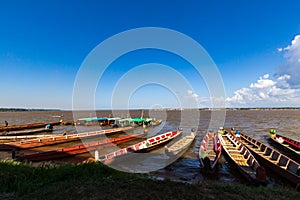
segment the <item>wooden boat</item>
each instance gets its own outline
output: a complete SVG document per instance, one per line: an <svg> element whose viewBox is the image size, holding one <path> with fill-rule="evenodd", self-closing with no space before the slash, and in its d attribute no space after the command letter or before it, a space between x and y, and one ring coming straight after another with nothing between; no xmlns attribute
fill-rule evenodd
<svg viewBox="0 0 300 200"><path fill-rule="evenodd" d="M203 172L214 173L218 165L218 162L221 156L222 150L222 146L220 141L218 135L213 132L207 132L203 138L200 145L199 149L199 153L200 169Z"/></svg>
<svg viewBox="0 0 300 200"><path fill-rule="evenodd" d="M121 120L121 118L115 117L113 118L107 118L108 122L106 123L111 126L117 122L117 121Z"/></svg>
<svg viewBox="0 0 300 200"><path fill-rule="evenodd" d="M125 155L129 153L138 152L148 152L162 145L163 145L182 134L182 130L176 130L178 131L168 132L164 133L156 136L154 136L143 141L129 146L119 150L100 156L99 161L100 161L107 164L112 162L117 157Z"/></svg>
<svg viewBox="0 0 300 200"><path fill-rule="evenodd" d="M158 135L150 138L142 142L138 143L135 147L134 152L148 152L165 144L169 142L173 139L181 135L182 134L182 130L178 130L178 131L169 132Z"/></svg>
<svg viewBox="0 0 300 200"><path fill-rule="evenodd" d="M151 121L151 125L154 126L156 126L162 123L162 120L160 119L156 120Z"/></svg>
<svg viewBox="0 0 300 200"><path fill-rule="evenodd" d="M23 136L0 136L0 140L18 140L31 139L40 138L51 137L51 135L27 135Z"/></svg>
<svg viewBox="0 0 300 200"><path fill-rule="evenodd" d="M277 174L288 181L289 182L293 184L298 185L300 184L300 164L292 159L276 150L269 146L242 133L241 132L241 137L240 139L247 147L257 158L260 162Z"/></svg>
<svg viewBox="0 0 300 200"><path fill-rule="evenodd" d="M278 149L282 150L289 156L293 157L293 159L299 163L300 163L300 142L290 138L280 135L276 133L272 133L274 134L270 134L270 138L271 144L277 147L278 147Z"/></svg>
<svg viewBox="0 0 300 200"><path fill-rule="evenodd" d="M24 129L28 129L39 128L46 127L47 124L48 126L48 124L52 126L59 125L60 125L61 121L57 121L59 122L51 122L39 123L29 124L17 125L13 125L5 127L4 126L0 127L0 132L9 131L20 130Z"/></svg>
<svg viewBox="0 0 300 200"><path fill-rule="evenodd" d="M256 184L260 184L264 185L267 183L265 170L259 163L251 153L242 142L239 141L236 137L229 133L223 135L219 135L219 138L221 142L223 151L227 156L229 159L247 180Z"/></svg>
<svg viewBox="0 0 300 200"><path fill-rule="evenodd" d="M116 120L114 120L114 123L110 123L111 126L114 127L122 127L133 126L133 127L137 126L141 126L146 127L152 125L152 126L156 126L162 123L162 121L161 119L157 120L153 120L152 118L126 118L122 119L120 118L116 118Z"/></svg>
<svg viewBox="0 0 300 200"><path fill-rule="evenodd" d="M168 145L165 146L165 153L169 156L177 156L183 154L188 148L194 140L196 136L196 134L193 130L191 133L179 139L179 140L172 144Z"/></svg>
<svg viewBox="0 0 300 200"><path fill-rule="evenodd" d="M151 124L152 120L152 118L146 118L142 117L140 118L133 118L129 121L132 123L130 124L134 126L135 125L141 126L145 125L146 126L150 124Z"/></svg>
<svg viewBox="0 0 300 200"><path fill-rule="evenodd" d="M44 132L51 132L54 130L51 128L41 127L43 128L27 129L21 130L11 131L7 131L0 133L0 135L5 136L15 136L26 135L39 133Z"/></svg>
<svg viewBox="0 0 300 200"><path fill-rule="evenodd" d="M97 137L105 135L109 135L122 132L129 131L133 129L132 127L124 127L126 128L121 128L109 129L98 131L81 133L77 134L63 135L56 136L54 135L50 137L26 140L16 142L12 142L3 144L0 144L0 150L22 149L27 149L39 147L52 145L71 142L74 141L78 141L82 139Z"/></svg>
<svg viewBox="0 0 300 200"><path fill-rule="evenodd" d="M124 119L119 119L115 121L116 122L111 125L113 127L127 127L131 125L131 118L122 118Z"/></svg>
<svg viewBox="0 0 300 200"><path fill-rule="evenodd" d="M102 125L100 126L108 125L108 118L100 118L96 117L93 117L89 118L81 118L76 120L75 124L78 125L83 125L87 126L96 125Z"/></svg>
<svg viewBox="0 0 300 200"><path fill-rule="evenodd" d="M97 141L84 144L77 145L69 147L57 149L58 150L44 151L26 155L23 155L17 158L17 160L24 161L22 160L35 161L40 161L51 160L66 157L72 156L97 150L97 149L119 144L133 140L142 137L146 135L145 131L143 134L137 134L122 136L117 138L113 138L105 139Z"/></svg>

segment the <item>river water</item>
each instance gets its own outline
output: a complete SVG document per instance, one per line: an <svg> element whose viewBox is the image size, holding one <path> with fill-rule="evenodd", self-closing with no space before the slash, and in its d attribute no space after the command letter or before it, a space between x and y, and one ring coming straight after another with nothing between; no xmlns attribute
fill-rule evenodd
<svg viewBox="0 0 300 200"><path fill-rule="evenodd" d="M193 127L198 132L195 140L185 154L179 158L171 160L164 154L164 148L158 149L144 156L140 159L134 154L127 157L126 162L127 164L120 167L112 166L117 169L124 171L140 172L147 173L155 178L176 180L190 182L195 182L208 180L245 183L245 181L234 168L233 169L223 156L220 161L220 165L216 173L212 176L205 176L199 172L199 168L198 151L201 140L208 128L214 128L215 130L222 125L226 128L234 127L244 133L269 145L267 140L268 136L268 132L270 128L275 128L278 133L295 139L300 140L300 135L298 130L300 122L300 110L296 109L285 109L281 110L229 110L221 113L226 115L221 119L215 118L211 111L207 110L195 110L183 111L179 110L159 111L143 111L139 110L123 111L100 111L94 112L82 111L74 113L70 111L52 111L30 112L0 112L0 125L4 124L5 119L11 125L16 124L35 123L60 120L57 115L63 115L62 119L65 121L72 121L81 117L108 117L113 116L125 117L129 116L133 117L148 116L163 120L162 124L154 128L149 128L148 133L148 137L163 132L176 130L181 127L187 135ZM69 134L97 130L103 128L98 126L81 127L69 126L55 126L52 134L60 134L65 133ZM92 152L73 157L61 159L51 162L60 163L64 163L68 162L75 163L81 162L89 158L94 157L94 153ZM271 177L271 185L277 184L281 184L280 180ZM55 146L50 149L60 148L66 146L74 145L74 143ZM120 148L137 142L133 141L120 145ZM0 152L2 160L9 153ZM98 150L102 154L113 150ZM46 148L40 148L35 151L44 150ZM114 150L119 148L114 146ZM272 172L268 175L272 176Z"/></svg>

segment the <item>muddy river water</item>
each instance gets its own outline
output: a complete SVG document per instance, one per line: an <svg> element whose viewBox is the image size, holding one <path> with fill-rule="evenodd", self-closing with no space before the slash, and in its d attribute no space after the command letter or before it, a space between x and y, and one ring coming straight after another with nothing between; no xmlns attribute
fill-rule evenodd
<svg viewBox="0 0 300 200"><path fill-rule="evenodd" d="M177 159L170 160L168 156L164 153L164 148L160 148L139 159L134 154L127 157L125 161L127 164L120 167L111 166L120 170L126 171L147 173L159 179L169 179L181 181L194 182L209 180L228 182L238 182L245 183L245 181L233 167L228 163L224 157L221 157L219 167L217 171L214 175L208 176L203 175L199 170L198 150L201 140L208 128L217 129L220 124L226 128L234 127L244 133L269 145L268 140L268 133L270 128L275 128L278 133L295 139L300 140L299 128L300 120L300 110L294 109L276 110L228 110L222 113L225 115L221 119L212 119L211 111L207 110L202 110L184 111L179 110L159 111L144 111L138 110L113 112L111 111L103 111L91 112L83 111L75 113L75 120L72 111L51 111L29 112L0 112L0 125L4 124L5 119L11 125L15 124L36 123L47 121L57 121L61 119L65 121L74 121L80 117L93 117L96 115L99 117L119 116L117 117L138 117L142 115L153 117L159 119L163 119L163 123L156 127L149 127L147 137L157 134L182 128L185 133L189 133L192 127L196 130L197 135L195 140L183 156ZM52 134L61 134L65 133L69 134L88 131L99 130L103 127L98 126L78 127L68 125L66 126L55 126ZM91 152L73 157L56 160L55 163L66 163L64 162L76 163L81 162L89 158L94 157L94 152ZM271 185L278 184L282 184L279 180L270 173L271 179ZM74 143L55 146L52 146L51 149L59 148L70 145L74 145ZM114 149L135 143L137 141L132 141L113 148ZM2 160L10 153L0 152ZM99 150L100 154L111 151L111 149ZM41 148L35 151L45 150ZM60 118L59 119L59 115L64 115ZM141 131L137 129L135 132Z"/></svg>

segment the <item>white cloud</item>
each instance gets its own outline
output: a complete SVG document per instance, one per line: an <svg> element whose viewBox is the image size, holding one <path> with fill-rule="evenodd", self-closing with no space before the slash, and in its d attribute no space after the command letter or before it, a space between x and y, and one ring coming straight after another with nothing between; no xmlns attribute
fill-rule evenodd
<svg viewBox="0 0 300 200"><path fill-rule="evenodd" d="M252 83L247 87L235 91L233 96L226 99L227 103L232 107L237 107L241 106L250 107L263 106L261 107L276 106L300 106L300 35L297 35L287 47L281 48L277 48L278 52L282 52L284 57L286 60L285 64L279 67L276 73L272 79L268 73L259 78L256 82Z"/></svg>
<svg viewBox="0 0 300 200"><path fill-rule="evenodd" d="M265 74L263 77L263 79L268 79L269 78L269 74Z"/></svg>
<svg viewBox="0 0 300 200"><path fill-rule="evenodd" d="M278 77L287 75L291 77L287 80L287 82L291 88L300 88L300 35L298 35L292 40L291 44L286 47L282 48L278 48L279 52L283 52L286 60L286 63L278 68L277 72L274 76Z"/></svg>
<svg viewBox="0 0 300 200"><path fill-rule="evenodd" d="M287 82L291 77L287 75L278 77L276 80L271 80L267 74L266 74L254 83L250 83L249 87L240 89L234 92L233 96L226 99L227 103L232 107L237 107L241 106L250 107L261 106L265 107L272 106L300 106L300 89L291 88Z"/></svg>
<svg viewBox="0 0 300 200"><path fill-rule="evenodd" d="M267 78L269 78L269 74L265 74L262 78L261 76L258 81L256 82L258 83L251 83L250 88L263 88L270 87L276 84L275 83L275 82L269 79Z"/></svg>
<svg viewBox="0 0 300 200"><path fill-rule="evenodd" d="M189 90L187 91L188 95L187 97L197 98L198 96L199 95L195 93L191 90Z"/></svg>

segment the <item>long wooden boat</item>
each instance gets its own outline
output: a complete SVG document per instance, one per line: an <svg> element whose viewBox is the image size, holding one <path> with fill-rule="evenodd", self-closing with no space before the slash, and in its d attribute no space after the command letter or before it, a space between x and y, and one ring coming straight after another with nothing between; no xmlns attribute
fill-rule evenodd
<svg viewBox="0 0 300 200"><path fill-rule="evenodd" d="M131 118L122 118L124 119L120 119L116 120L113 124L110 125L113 127L127 127L131 125Z"/></svg>
<svg viewBox="0 0 300 200"><path fill-rule="evenodd" d="M4 144L0 144L0 150L22 149L27 149L39 147L52 145L71 142L74 141L78 141L82 139L97 137L104 135L109 135L122 132L129 131L133 129L132 127L126 127L122 128L108 129L105 130L90 132L66 135L59 135L57 136L53 135L50 137L40 138L36 139L32 139L20 141L6 143Z"/></svg>
<svg viewBox="0 0 300 200"><path fill-rule="evenodd" d="M196 134L193 130L190 134L186 135L183 137L179 139L179 140L172 144L168 145L165 146L165 153L169 156L177 156L183 154L188 148L194 140L196 136Z"/></svg>
<svg viewBox="0 0 300 200"><path fill-rule="evenodd" d="M51 128L42 127L42 128L26 129L22 130L8 131L7 131L0 133L0 135L5 136L15 136L26 135L39 133L44 132L51 132L54 130Z"/></svg>
<svg viewBox="0 0 300 200"><path fill-rule="evenodd" d="M148 152L161 146L169 142L173 139L181 135L183 131L181 130L176 130L178 131L169 132L154 136L146 140L141 142L136 145L134 151L137 152Z"/></svg>
<svg viewBox="0 0 300 200"><path fill-rule="evenodd" d="M151 125L154 126L160 125L162 122L162 120L160 119L156 120L155 118L152 122L151 120Z"/></svg>
<svg viewBox="0 0 300 200"><path fill-rule="evenodd" d="M274 172L279 175L284 179L293 184L298 185L300 184L300 164L292 159L276 150L260 141L254 139L242 133L241 134L241 140L247 147L257 158L263 164Z"/></svg>
<svg viewBox="0 0 300 200"><path fill-rule="evenodd" d="M99 161L100 161L107 164L112 162L114 161L116 157L123 156L129 153L138 152L147 152L159 147L159 146L163 145L182 134L182 130L178 130L176 131L168 132L155 136L154 136L143 141L129 146L119 150L103 155L99 157Z"/></svg>
<svg viewBox="0 0 300 200"><path fill-rule="evenodd" d="M211 131L206 133L201 142L199 149L199 153L200 169L202 172L209 173L214 173L218 165L218 162L221 156L222 150L222 146L220 141L218 135Z"/></svg>
<svg viewBox="0 0 300 200"><path fill-rule="evenodd" d="M46 127L46 125L50 124L51 126L60 125L61 123L61 121L57 121L59 122L52 122L36 123L30 124L16 125L6 126L8 127L2 126L0 128L0 132L9 131L19 130L26 129L30 129L37 128Z"/></svg>
<svg viewBox="0 0 300 200"><path fill-rule="evenodd" d="M126 142L142 137L146 135L146 132L145 132L141 134L135 134L131 135L121 136L117 138L113 138L105 139L93 142L82 144L64 148L56 149L58 150L44 151L26 155L23 155L17 158L17 160L24 161L22 160L35 161L40 161L51 160L66 157L72 156L97 150L97 149L106 147L111 146L116 144L120 144Z"/></svg>
<svg viewBox="0 0 300 200"><path fill-rule="evenodd" d="M228 134L220 135L219 133L219 138L221 142L223 151L239 171L247 180L256 184L260 184L264 185L267 184L266 174L265 170L246 147L243 143L230 133L226 133Z"/></svg>
<svg viewBox="0 0 300 200"><path fill-rule="evenodd" d="M100 126L108 125L108 118L103 117L101 118L96 117L92 117L90 118L81 118L76 120L75 124L78 125L87 125L85 126L94 125L102 125Z"/></svg>
<svg viewBox="0 0 300 200"><path fill-rule="evenodd" d="M136 126L134 125L142 126L144 126L142 125L146 126L150 125L153 120L152 118L148 118L142 117L140 118L132 118L131 121L130 119L131 125Z"/></svg>
<svg viewBox="0 0 300 200"><path fill-rule="evenodd" d="M27 135L23 136L0 136L0 140L15 140L13 141L20 140L28 139L43 138L50 137L53 135Z"/></svg>
<svg viewBox="0 0 300 200"><path fill-rule="evenodd" d="M299 163L300 163L300 142L282 135L276 134L278 133L272 133L274 134L270 134L270 138L271 144L277 147L278 147L278 149L282 150L287 154L292 157L293 157L293 159Z"/></svg>
<svg viewBox="0 0 300 200"><path fill-rule="evenodd" d="M133 127L137 126L141 126L146 127L152 125L152 126L156 126L162 123L162 120L160 119L158 120L150 118L123 118L125 119L117 118L111 118L113 119L117 119L112 121L115 123L108 123L113 127L120 127L133 126Z"/></svg>

